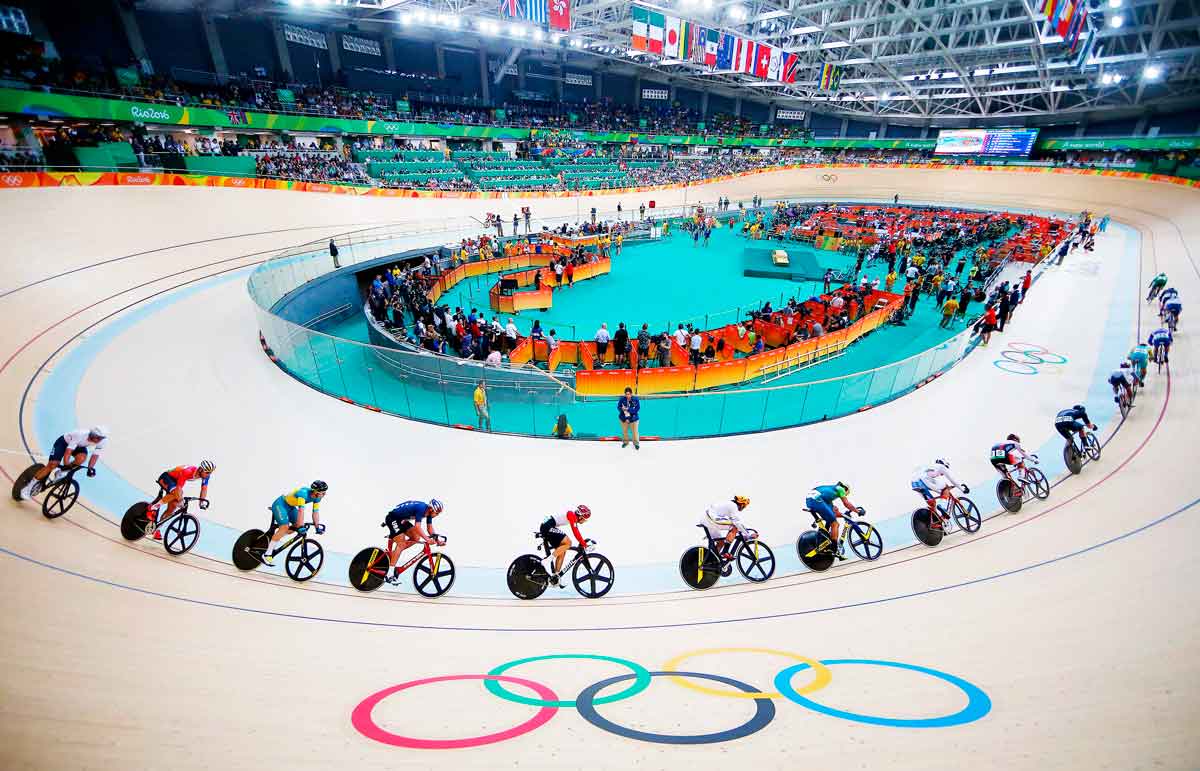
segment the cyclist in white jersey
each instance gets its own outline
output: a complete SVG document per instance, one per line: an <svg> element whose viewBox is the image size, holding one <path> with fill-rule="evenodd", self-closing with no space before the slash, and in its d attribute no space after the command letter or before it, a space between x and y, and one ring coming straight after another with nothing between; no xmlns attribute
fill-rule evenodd
<svg viewBox="0 0 1200 771"><path fill-rule="evenodd" d="M700 524L705 527L713 541L723 540L720 552L721 559L727 561L731 558L729 550L739 531L746 531L746 527L738 515L750 504L749 498L742 496L734 496L732 500L712 504L706 508L706 515Z"/></svg>
<svg viewBox="0 0 1200 771"><path fill-rule="evenodd" d="M931 514L930 521L931 527L942 528L942 521L949 521L949 516L938 512L936 503L945 489L957 487L963 490L964 494L969 494L969 487L960 483L950 474L948 461L938 458L932 463L918 469L911 482L912 489L922 495Z"/></svg>

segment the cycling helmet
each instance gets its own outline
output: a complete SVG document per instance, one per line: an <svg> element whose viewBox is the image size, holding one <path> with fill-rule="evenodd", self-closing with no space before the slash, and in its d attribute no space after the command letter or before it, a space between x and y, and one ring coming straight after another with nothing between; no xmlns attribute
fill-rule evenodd
<svg viewBox="0 0 1200 771"><path fill-rule="evenodd" d="M428 504L430 509L432 509L435 513L440 514L444 509L444 504L440 500L436 499L431 499Z"/></svg>
<svg viewBox="0 0 1200 771"><path fill-rule="evenodd" d="M585 521L591 517L591 511L588 506L580 504L575 509L575 513L578 519L582 521Z"/></svg>
<svg viewBox="0 0 1200 771"><path fill-rule="evenodd" d="M1081 404L1075 404L1072 409L1078 411L1085 411L1085 406Z"/></svg>
<svg viewBox="0 0 1200 771"><path fill-rule="evenodd" d="M750 498L743 496L735 495L732 500L738 508L740 510L745 509L750 503Z"/></svg>
<svg viewBox="0 0 1200 771"><path fill-rule="evenodd" d="M215 470L215 466L212 462L207 460L202 460L197 469L202 473L210 474Z"/></svg>
<svg viewBox="0 0 1200 771"><path fill-rule="evenodd" d="M310 489L314 492L320 493L324 493L328 491L328 486L326 482L319 480L314 480L310 485Z"/></svg>
<svg viewBox="0 0 1200 771"><path fill-rule="evenodd" d="M849 487L845 483L838 481L840 482L835 483L835 488L841 496L848 495L849 491Z"/></svg>
<svg viewBox="0 0 1200 771"><path fill-rule="evenodd" d="M1015 434L1010 434L1007 436L1007 440L1012 441L1019 443L1021 441L1019 436Z"/></svg>
<svg viewBox="0 0 1200 771"><path fill-rule="evenodd" d="M946 468L950 468L950 464L945 460L941 458L937 458L934 464L942 466Z"/></svg>
<svg viewBox="0 0 1200 771"><path fill-rule="evenodd" d="M95 426L89 429L89 436L105 439L109 437L109 431L107 427L101 425Z"/></svg>

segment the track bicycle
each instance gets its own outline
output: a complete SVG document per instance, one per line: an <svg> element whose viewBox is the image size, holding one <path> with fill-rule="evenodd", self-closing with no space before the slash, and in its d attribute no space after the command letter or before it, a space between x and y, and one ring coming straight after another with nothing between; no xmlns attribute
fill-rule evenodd
<svg viewBox="0 0 1200 771"><path fill-rule="evenodd" d="M972 500L964 496L958 496L948 487L942 490L935 506L942 521L941 527L932 526L931 513L928 507L924 506L913 511L911 519L912 529L917 539L928 546L937 546L946 534L953 533L956 527L968 533L975 533L981 528L982 518L979 509Z"/></svg>
<svg viewBox="0 0 1200 771"><path fill-rule="evenodd" d="M743 577L752 582L759 583L767 580L773 575L775 568L775 557L770 547L761 541L757 532L751 529L739 530L728 551L729 560L722 560L720 556L721 542L714 540L705 524L697 524L704 534L707 546L692 546L684 552L679 561L679 568L682 579L691 588L701 590L711 588L721 576L730 577L735 564Z"/></svg>
<svg viewBox="0 0 1200 771"><path fill-rule="evenodd" d="M163 496L161 489L159 495L151 502L139 502L132 505L124 514L121 524L121 533L126 540L133 541L159 533L166 552L176 556L181 555L192 549L198 540L200 529L199 519L188 511L191 502L201 500L196 497L183 497L179 507L168 517L151 522L147 515L151 506L156 505Z"/></svg>
<svg viewBox="0 0 1200 771"><path fill-rule="evenodd" d="M30 493L30 497L46 492L41 505L43 515L49 519L57 518L68 512L76 503L80 493L80 485L74 478L75 473L85 467L77 464L71 464L66 466L59 466L46 478L35 483ZM15 501L22 501L21 491L46 464L34 463L19 474L13 485L12 496Z"/></svg>
<svg viewBox="0 0 1200 771"><path fill-rule="evenodd" d="M1164 317L1168 328L1172 333L1177 332L1178 317L1177 313L1171 310L1167 310Z"/></svg>
<svg viewBox="0 0 1200 771"><path fill-rule="evenodd" d="M604 596L610 591L615 579L615 573L611 561L601 554L588 552L587 547L594 546L595 542L588 538L585 545L575 545L569 551L575 553L556 575L548 566L552 562L554 550L540 532L535 531L534 535L540 543L544 556L530 553L520 556L511 563L507 572L507 584L513 595L520 599L531 600L541 596L549 585L552 574L559 582L569 571L573 583L579 594L588 599L596 599Z"/></svg>
<svg viewBox="0 0 1200 771"><path fill-rule="evenodd" d="M1157 364L1157 373L1161 374L1162 370L1164 364L1168 363L1168 357L1166 344L1160 342L1155 344L1152 356L1152 360Z"/></svg>
<svg viewBox="0 0 1200 771"><path fill-rule="evenodd" d="M1126 418L1133 404L1133 397L1135 392L1136 386L1131 386L1127 389L1118 385L1115 389L1114 400L1117 404L1122 418Z"/></svg>
<svg viewBox="0 0 1200 771"><path fill-rule="evenodd" d="M349 564L349 583L355 588L364 592L371 592L379 588L385 582L398 586L400 575L413 567L413 587L422 596L433 598L441 596L452 588L456 575L454 563L447 554L433 551L430 544L422 542L423 549L419 551L400 567L396 576L388 575L392 566L389 558L387 544L383 548L367 547L359 551ZM438 535L438 546L445 545L447 538Z"/></svg>
<svg viewBox="0 0 1200 771"><path fill-rule="evenodd" d="M1157 298L1160 292L1164 288L1156 285L1151 287L1148 295L1146 299L1148 303L1152 301Z"/></svg>
<svg viewBox="0 0 1200 771"><path fill-rule="evenodd" d="M843 551L847 540L856 555L867 561L874 561L881 556L883 549L882 539L878 530L860 517L865 516L865 510L860 506L856 512L860 518L852 519L848 512L838 514L844 520L836 544L821 516L807 508L803 508L814 518L811 528L800 535L796 544L798 554L802 562L811 570L819 572L826 570L832 565L838 552Z"/></svg>
<svg viewBox="0 0 1200 771"><path fill-rule="evenodd" d="M1034 465L1023 463L1015 469L1006 469L996 486L996 495L1002 506L1011 513L1019 512L1023 503L1034 498L1041 500L1048 499L1050 492L1050 485L1044 473ZM1036 455L1027 456L1035 464L1039 461Z"/></svg>
<svg viewBox="0 0 1200 771"><path fill-rule="evenodd" d="M273 558L280 553L287 552L284 565L287 576L298 582L307 581L316 576L323 564L324 555L321 544L307 535L312 524L305 524L293 530L291 537L277 547L269 556ZM244 571L252 571L264 564L263 558L269 546L269 540L265 532L259 529L250 529L241 534L235 543L232 552L232 561L237 568Z"/></svg>
<svg viewBox="0 0 1200 771"><path fill-rule="evenodd" d="M1072 432L1063 449L1063 456L1066 467L1073 474L1079 474L1086 463L1090 461L1098 461L1101 456L1101 444L1094 433L1085 429L1084 437L1081 441L1076 433Z"/></svg>

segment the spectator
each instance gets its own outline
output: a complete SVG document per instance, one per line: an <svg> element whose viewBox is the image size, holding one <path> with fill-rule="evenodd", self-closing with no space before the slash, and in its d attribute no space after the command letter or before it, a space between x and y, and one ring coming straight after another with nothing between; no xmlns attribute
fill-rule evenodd
<svg viewBox="0 0 1200 771"><path fill-rule="evenodd" d="M651 336L648 330L648 324L644 323L637 335L639 368L649 365L649 351L651 340Z"/></svg>
<svg viewBox="0 0 1200 771"><path fill-rule="evenodd" d="M1027 270L1022 279L1021 292L1019 303L1023 301L1027 295L1032 283L1032 274L1031 270Z"/></svg>
<svg viewBox="0 0 1200 771"><path fill-rule="evenodd" d="M338 249L332 237L329 242L329 253L332 259L334 269L340 269L340 264L338 259L339 253Z"/></svg>
<svg viewBox="0 0 1200 771"><path fill-rule="evenodd" d="M624 396L618 401L618 415L622 432L622 448L628 447L631 433L635 449L640 449L639 425L640 415L640 400L633 395L632 388L626 387L624 391Z"/></svg>
<svg viewBox="0 0 1200 771"><path fill-rule="evenodd" d="M602 323L595 335L594 340L596 345L597 361L603 366L604 359L607 353L610 337L606 322Z"/></svg>
<svg viewBox="0 0 1200 771"><path fill-rule="evenodd" d="M998 320L998 315L994 305L990 304L986 308L981 327L982 345L987 346L989 343L991 333L996 329Z"/></svg>
<svg viewBox="0 0 1200 771"><path fill-rule="evenodd" d="M571 439L574 435L573 430L565 414L560 414L556 420L555 424L552 430L552 435L558 439Z"/></svg>
<svg viewBox="0 0 1200 771"><path fill-rule="evenodd" d="M939 326L942 328L948 327L953 319L959 307L959 303L956 297L952 295L944 302L942 309L942 319Z"/></svg>
<svg viewBox="0 0 1200 771"><path fill-rule="evenodd" d="M478 428L484 429L489 432L492 430L488 408L488 402L485 387L485 380L479 380L473 396L474 405L477 416L477 424Z"/></svg>
<svg viewBox="0 0 1200 771"><path fill-rule="evenodd" d="M629 349L629 336L624 323L621 322L618 329L613 338L614 352L614 362L618 367L626 363Z"/></svg>

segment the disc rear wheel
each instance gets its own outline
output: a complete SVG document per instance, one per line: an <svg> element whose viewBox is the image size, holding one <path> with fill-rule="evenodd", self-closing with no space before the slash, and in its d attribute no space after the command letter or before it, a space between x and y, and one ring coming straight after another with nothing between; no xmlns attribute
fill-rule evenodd
<svg viewBox="0 0 1200 771"><path fill-rule="evenodd" d="M720 567L718 558L712 550L703 546L693 546L684 552L679 561L679 569L681 577L685 583L693 589L704 590L713 587L720 577Z"/></svg>
<svg viewBox="0 0 1200 771"><path fill-rule="evenodd" d="M386 551L375 547L366 547L358 552L349 564L348 576L350 585L363 592L370 592L376 590L385 582L390 565Z"/></svg>
<svg viewBox="0 0 1200 771"><path fill-rule="evenodd" d="M517 598L525 600L531 600L541 596L546 590L549 580L549 575L545 567L536 555L526 554L515 559L509 566L506 577L509 590Z"/></svg>

